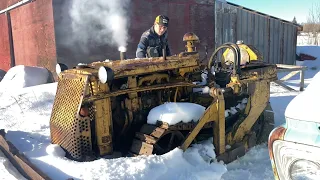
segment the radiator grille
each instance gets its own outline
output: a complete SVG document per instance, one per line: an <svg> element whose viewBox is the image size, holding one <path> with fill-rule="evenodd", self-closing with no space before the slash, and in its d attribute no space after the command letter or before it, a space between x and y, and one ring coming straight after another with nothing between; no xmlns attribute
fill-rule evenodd
<svg viewBox="0 0 320 180"><path fill-rule="evenodd" d="M91 134L90 121L90 117L83 118L79 116L79 111L86 88L86 84L88 83L88 75L65 75L59 77L57 90L55 100L53 106L50 122L51 140L53 144L57 144L64 148L72 158L79 160L85 160L87 156L91 156L92 150Z"/></svg>

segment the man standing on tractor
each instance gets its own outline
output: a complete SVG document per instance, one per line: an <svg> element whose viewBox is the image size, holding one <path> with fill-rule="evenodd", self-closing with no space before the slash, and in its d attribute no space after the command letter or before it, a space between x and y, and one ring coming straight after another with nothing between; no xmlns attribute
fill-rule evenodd
<svg viewBox="0 0 320 180"><path fill-rule="evenodd" d="M153 26L142 34L141 38L136 51L136 57L138 58L155 57L159 57L163 56L163 51L161 50L165 49L166 56L170 56L171 54L168 44L168 42L167 38L168 34L167 30L169 22L169 18L164 15L160 15L156 17L156 18Z"/></svg>

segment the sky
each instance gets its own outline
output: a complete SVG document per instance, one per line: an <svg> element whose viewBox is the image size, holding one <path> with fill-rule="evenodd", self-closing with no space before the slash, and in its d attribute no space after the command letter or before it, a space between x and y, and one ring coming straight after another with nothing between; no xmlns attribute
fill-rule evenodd
<svg viewBox="0 0 320 180"><path fill-rule="evenodd" d="M267 14L289 21L292 21L294 17L295 16L298 23L306 22L308 17L309 11L313 4L318 3L320 3L320 0L226 0L229 2L236 4Z"/></svg>

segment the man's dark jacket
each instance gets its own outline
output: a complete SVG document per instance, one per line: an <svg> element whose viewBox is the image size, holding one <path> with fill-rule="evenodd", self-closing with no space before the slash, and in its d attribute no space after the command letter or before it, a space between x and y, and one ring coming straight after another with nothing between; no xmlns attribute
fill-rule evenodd
<svg viewBox="0 0 320 180"><path fill-rule="evenodd" d="M157 47L158 51L160 56L163 56L162 51L163 46L166 45L166 55L170 57L171 53L168 45L167 34L168 36L167 31L162 35L160 36L157 34L156 33L154 29L154 26L152 26L152 27L143 33L141 37L140 41L137 48L136 55L137 58L143 58L147 57L147 51L148 47Z"/></svg>

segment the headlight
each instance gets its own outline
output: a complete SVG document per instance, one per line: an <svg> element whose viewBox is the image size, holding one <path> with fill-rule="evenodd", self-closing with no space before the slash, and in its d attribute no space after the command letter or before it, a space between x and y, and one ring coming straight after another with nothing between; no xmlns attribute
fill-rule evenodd
<svg viewBox="0 0 320 180"><path fill-rule="evenodd" d="M273 142L273 151L276 168L279 176L280 180L295 179L310 179L320 179L320 152L319 154L320 148L318 147L312 146L291 142L281 140L277 140Z"/></svg>
<svg viewBox="0 0 320 180"><path fill-rule="evenodd" d="M58 76L62 71L64 71L68 69L67 65L66 65L62 63L58 63L57 65L56 63L56 72Z"/></svg>
<svg viewBox="0 0 320 180"><path fill-rule="evenodd" d="M112 69L108 67L102 66L101 66L98 71L98 75L100 82L104 84L113 79L114 75Z"/></svg>
<svg viewBox="0 0 320 180"><path fill-rule="evenodd" d="M319 164L308 160L298 160L294 162L293 162L291 166L290 167L289 172L291 176L292 180L299 180L303 179L304 180L319 179L320 177L320 168Z"/></svg>

